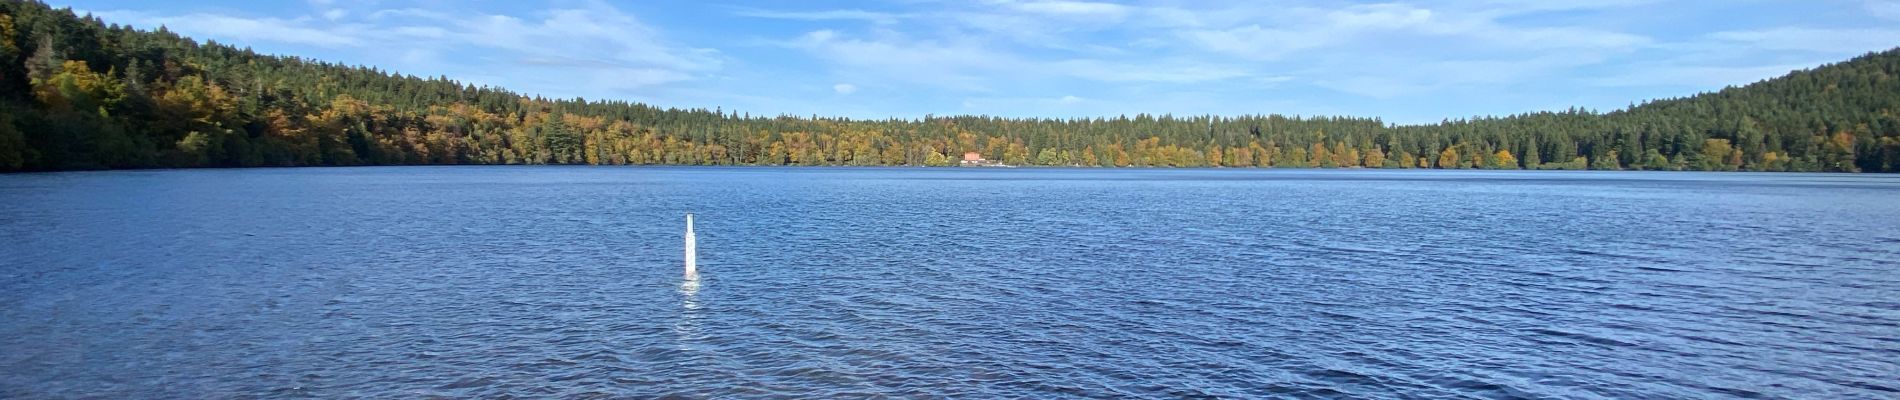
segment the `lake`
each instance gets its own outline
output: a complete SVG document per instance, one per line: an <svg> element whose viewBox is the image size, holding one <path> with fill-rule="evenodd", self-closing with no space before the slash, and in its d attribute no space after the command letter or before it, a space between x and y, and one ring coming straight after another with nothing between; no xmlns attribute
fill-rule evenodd
<svg viewBox="0 0 1900 400"><path fill-rule="evenodd" d="M769 397L1227 397L1892 398L1900 389L1900 175L1618 172L1299 170L505 167L379 167L95 172L0 175L0 397L204 398L209 397ZM684 286L681 277L683 215L695 213L701 283Z"/></svg>

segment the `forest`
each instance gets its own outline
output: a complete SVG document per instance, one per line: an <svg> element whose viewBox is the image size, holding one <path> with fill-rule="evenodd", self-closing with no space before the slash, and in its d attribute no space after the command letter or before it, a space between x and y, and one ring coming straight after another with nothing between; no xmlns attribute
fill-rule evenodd
<svg viewBox="0 0 1900 400"><path fill-rule="evenodd" d="M816 116L761 116L722 110L664 108L624 101L545 98L461 83L446 77L421 77L191 40L161 28L146 30L113 24L29 0L0 0L0 171L215 167L479 164L952 166L964 151L974 151L1011 165L1124 167L1391 168L1894 172L1900 163L1900 48L1882 51L1756 83L1687 97L1649 101L1608 112L1581 109L1447 120L1435 124L1395 125L1374 118L1277 115L1215 116L1146 115L1066 119L935 116L918 119L859 120Z"/></svg>

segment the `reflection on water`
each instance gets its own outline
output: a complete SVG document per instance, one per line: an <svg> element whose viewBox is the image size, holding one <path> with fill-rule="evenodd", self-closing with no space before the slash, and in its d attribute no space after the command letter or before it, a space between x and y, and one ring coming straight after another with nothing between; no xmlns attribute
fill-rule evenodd
<svg viewBox="0 0 1900 400"><path fill-rule="evenodd" d="M702 312L698 297L701 286L701 280L695 279L682 281L678 291L681 301L680 317L674 327L676 338L680 350L695 350L692 342L704 339L701 327Z"/></svg>
<svg viewBox="0 0 1900 400"><path fill-rule="evenodd" d="M701 287L701 281L697 279L685 280L679 285L679 290L686 308L691 309L698 309L696 301L697 295Z"/></svg>

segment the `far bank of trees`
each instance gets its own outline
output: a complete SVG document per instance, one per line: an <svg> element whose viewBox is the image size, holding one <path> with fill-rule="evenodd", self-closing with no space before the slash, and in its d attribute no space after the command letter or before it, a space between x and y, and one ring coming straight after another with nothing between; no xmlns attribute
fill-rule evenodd
<svg viewBox="0 0 1900 400"><path fill-rule="evenodd" d="M1650 102L1610 113L1575 110L1443 121L1437 124L1394 126L1369 118L1262 115L1234 117L1143 115L1085 119L1020 119L968 116L881 120L749 115L720 110L664 109L630 102L547 99L463 84L444 77L426 78L292 57L269 56L215 43L201 44L162 29L149 31L108 24L32 1L0 1L0 171L167 167L462 164L873 165L947 166L970 150L1010 164L1118 167L1402 168L1893 172L1900 166L1900 50L1889 50L1747 86L1684 98Z"/></svg>

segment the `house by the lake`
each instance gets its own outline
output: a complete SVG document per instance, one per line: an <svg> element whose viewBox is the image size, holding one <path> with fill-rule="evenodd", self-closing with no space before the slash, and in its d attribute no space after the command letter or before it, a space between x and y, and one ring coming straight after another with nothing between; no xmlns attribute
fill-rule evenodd
<svg viewBox="0 0 1900 400"><path fill-rule="evenodd" d="M960 162L960 166L985 166L998 167L1007 166L1000 162L984 159L981 153L972 151L964 153L962 160Z"/></svg>

